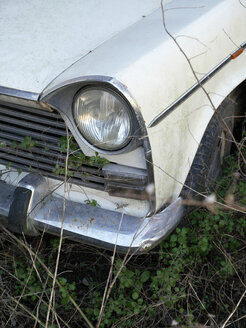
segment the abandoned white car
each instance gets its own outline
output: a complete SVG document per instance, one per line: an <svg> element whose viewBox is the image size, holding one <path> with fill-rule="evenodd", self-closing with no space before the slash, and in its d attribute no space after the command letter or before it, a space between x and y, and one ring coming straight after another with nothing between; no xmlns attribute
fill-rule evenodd
<svg viewBox="0 0 246 328"><path fill-rule="evenodd" d="M202 194L206 189L206 182L217 178L224 156L229 153L235 119L245 99L246 59L246 0L169 0L162 3L158 0L73 0L67 1L49 0L0 0L0 214L1 222L12 231L36 236L45 231L104 248L113 249L116 245L118 251L143 251L154 247L174 229L181 220L183 211L182 196L185 190Z"/></svg>

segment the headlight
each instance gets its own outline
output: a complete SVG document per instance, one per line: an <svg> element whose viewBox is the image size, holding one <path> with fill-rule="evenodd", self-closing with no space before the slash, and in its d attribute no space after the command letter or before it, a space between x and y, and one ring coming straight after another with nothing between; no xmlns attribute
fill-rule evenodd
<svg viewBox="0 0 246 328"><path fill-rule="evenodd" d="M78 128L85 139L95 147L105 150L117 150L122 148L129 143L133 128L132 125L132 116L129 108L126 102L119 95L112 91L104 88L89 87L80 91L75 98L73 108L74 118Z"/></svg>

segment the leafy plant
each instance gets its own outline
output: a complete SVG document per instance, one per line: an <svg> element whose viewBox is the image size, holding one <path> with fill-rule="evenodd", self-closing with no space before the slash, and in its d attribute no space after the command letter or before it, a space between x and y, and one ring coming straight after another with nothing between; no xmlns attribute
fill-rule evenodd
<svg viewBox="0 0 246 328"><path fill-rule="evenodd" d="M95 207L99 207L99 206L98 202L94 199L89 200L89 199L85 201L85 203L91 206Z"/></svg>
<svg viewBox="0 0 246 328"><path fill-rule="evenodd" d="M25 149L30 150L34 147L38 145L38 141L35 141L31 138L33 137L27 136L25 136L23 140L18 146L19 147ZM14 143L13 144L14 146Z"/></svg>
<svg viewBox="0 0 246 328"><path fill-rule="evenodd" d="M67 153L67 148L69 152L68 154L67 167L67 175L68 177L72 177L74 175L73 171L79 170L83 168L84 165L91 166L95 166L99 168L101 168L110 162L107 159L100 157L98 153L96 152L94 156L88 157L79 149L73 137L66 138L65 136L60 138L59 146L62 153ZM56 175L63 175L65 174L65 170L64 163L62 165L57 163L53 171ZM88 173L84 173L85 177Z"/></svg>

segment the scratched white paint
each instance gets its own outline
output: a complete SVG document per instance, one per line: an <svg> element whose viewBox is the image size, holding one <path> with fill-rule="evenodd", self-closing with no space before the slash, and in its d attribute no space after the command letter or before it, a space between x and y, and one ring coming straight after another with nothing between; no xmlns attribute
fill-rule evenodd
<svg viewBox="0 0 246 328"><path fill-rule="evenodd" d="M138 21L158 8L160 4L159 0L80 0L37 0L33 1L27 0L0 0L0 86L13 88L40 93L46 85L70 65L122 30Z"/></svg>
<svg viewBox="0 0 246 328"><path fill-rule="evenodd" d="M157 10L152 14L106 42L92 53L78 62L66 71L47 88L47 92L61 83L80 75L106 75L115 77L126 85L141 109L146 125L158 114L193 85L196 81L192 72L184 56L164 30L161 10ZM246 40L246 10L236 0L174 0L168 5L174 9L165 11L166 23L169 30L177 39L188 56L192 60L192 64L199 78L211 70ZM213 113L208 100L203 92L199 90L157 126L148 130L152 151L157 201L157 207L161 206L164 201L172 195L176 196L180 193L202 136ZM206 86L210 92L216 107L220 104L227 95L242 81L246 78L246 56L245 51L241 56L217 73Z"/></svg>

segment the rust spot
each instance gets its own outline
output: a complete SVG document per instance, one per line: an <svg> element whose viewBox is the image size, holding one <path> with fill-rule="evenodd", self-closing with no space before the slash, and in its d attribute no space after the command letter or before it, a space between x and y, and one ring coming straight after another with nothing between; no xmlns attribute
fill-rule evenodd
<svg viewBox="0 0 246 328"><path fill-rule="evenodd" d="M73 219L72 222L78 222L78 220L77 219Z"/></svg>
<svg viewBox="0 0 246 328"><path fill-rule="evenodd" d="M88 221L91 223L96 219L94 218L92 218Z"/></svg>

